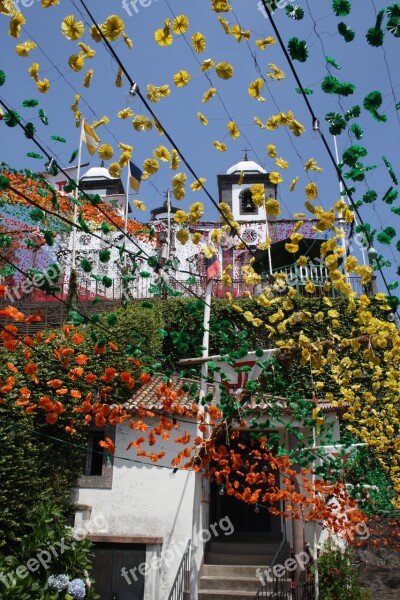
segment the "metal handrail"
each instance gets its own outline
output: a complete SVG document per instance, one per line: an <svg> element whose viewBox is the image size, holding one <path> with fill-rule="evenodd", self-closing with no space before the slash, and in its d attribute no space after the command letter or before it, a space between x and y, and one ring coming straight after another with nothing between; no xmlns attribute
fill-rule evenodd
<svg viewBox="0 0 400 600"><path fill-rule="evenodd" d="M292 600L292 595L291 582L288 586L287 577L279 577L274 573L273 568L277 565L284 565L284 564L290 553L290 544L284 539L280 544L275 554L266 570L264 572L268 578L264 584L261 584L257 590L254 600Z"/></svg>
<svg viewBox="0 0 400 600"><path fill-rule="evenodd" d="M186 600L188 597L190 581L190 567L191 540L189 540L183 555L174 581L170 592L168 596L168 600Z"/></svg>

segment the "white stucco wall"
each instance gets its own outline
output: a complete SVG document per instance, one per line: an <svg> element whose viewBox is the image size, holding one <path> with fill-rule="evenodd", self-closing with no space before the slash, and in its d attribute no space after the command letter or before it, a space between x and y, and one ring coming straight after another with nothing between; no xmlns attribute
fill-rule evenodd
<svg viewBox="0 0 400 600"><path fill-rule="evenodd" d="M173 442L175 438L182 435L186 431L194 437L196 433L196 423L182 424L178 430L171 430L171 441L164 441L158 437L155 447L150 447L144 442L141 449L151 452L156 448L157 453L163 451L167 454L154 466L147 457L136 457L137 449L126 450L128 443L142 436L147 439L147 433L130 429L128 422L116 428L116 452L113 461L113 474L112 489L97 489L79 488L78 493L77 504L91 506L90 519L83 524L87 532L111 535L148 536L160 537L164 539L162 547L147 546L146 563L155 555L165 555L164 565L157 569L151 569L146 575L145 600L160 600L167 597L176 574L187 541L193 537L193 518L201 529L202 516L200 510L200 497L194 502L196 478L201 480L201 475L185 470L180 470L172 477L172 470L161 466L171 467L171 461L184 446ZM81 527L80 514L76 520L75 527ZM139 461L137 463L124 460L126 458ZM194 516L194 506L197 512Z"/></svg>

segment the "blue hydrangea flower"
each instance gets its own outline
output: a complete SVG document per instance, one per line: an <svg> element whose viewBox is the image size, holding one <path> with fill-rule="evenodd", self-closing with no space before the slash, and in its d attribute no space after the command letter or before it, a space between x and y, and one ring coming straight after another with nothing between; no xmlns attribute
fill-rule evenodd
<svg viewBox="0 0 400 600"><path fill-rule="evenodd" d="M69 583L68 588L68 594L72 595L73 596L75 600L84 600L86 593L85 584L83 580L81 579L74 579Z"/></svg>
<svg viewBox="0 0 400 600"><path fill-rule="evenodd" d="M62 575L55 576L53 575L48 578L48 584L49 588L58 592L62 591L63 590L68 587L69 581L69 577L64 574L60 574Z"/></svg>

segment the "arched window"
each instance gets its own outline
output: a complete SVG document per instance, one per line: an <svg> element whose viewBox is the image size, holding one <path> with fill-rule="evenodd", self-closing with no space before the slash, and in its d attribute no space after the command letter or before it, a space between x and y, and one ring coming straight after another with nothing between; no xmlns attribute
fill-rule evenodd
<svg viewBox="0 0 400 600"><path fill-rule="evenodd" d="M239 196L240 200L240 214L258 214L258 209L253 202L252 197L252 193L250 188L246 188L241 191Z"/></svg>

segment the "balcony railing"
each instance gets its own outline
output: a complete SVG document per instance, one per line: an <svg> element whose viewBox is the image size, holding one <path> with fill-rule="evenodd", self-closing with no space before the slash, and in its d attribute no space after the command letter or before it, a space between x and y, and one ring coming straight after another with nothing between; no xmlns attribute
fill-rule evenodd
<svg viewBox="0 0 400 600"><path fill-rule="evenodd" d="M188 600L190 592L190 584L191 550L191 540L189 540L184 553L173 584L170 592L168 596L168 600Z"/></svg>

